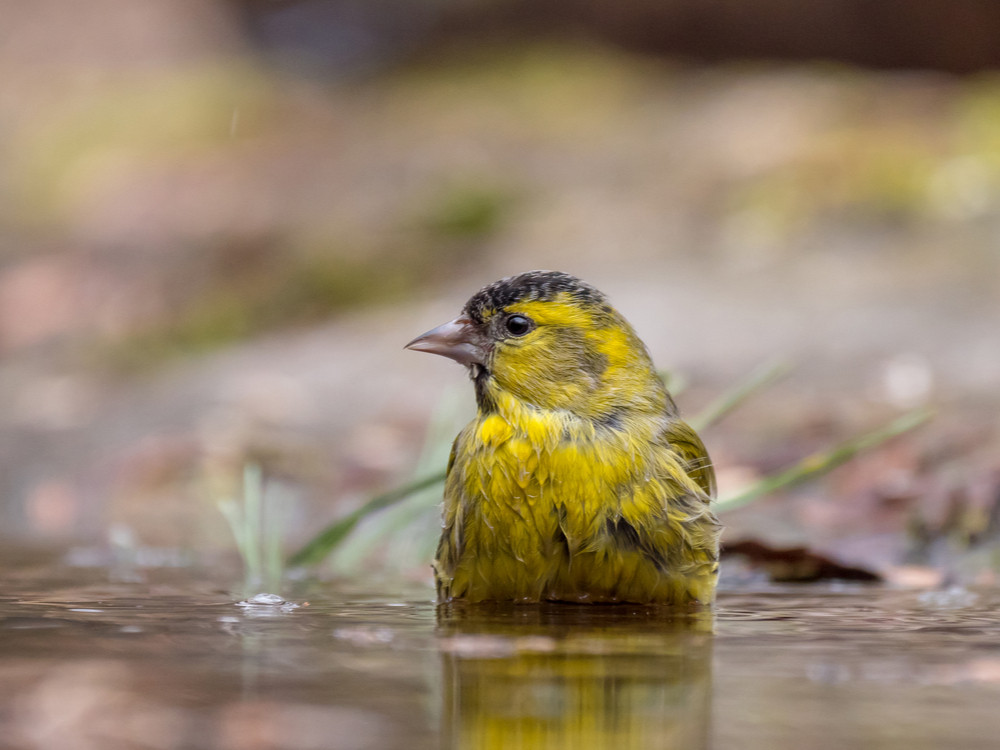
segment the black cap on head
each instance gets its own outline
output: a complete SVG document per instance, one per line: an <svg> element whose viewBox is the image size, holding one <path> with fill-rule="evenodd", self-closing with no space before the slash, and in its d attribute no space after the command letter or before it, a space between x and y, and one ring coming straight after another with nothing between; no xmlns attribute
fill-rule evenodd
<svg viewBox="0 0 1000 750"><path fill-rule="evenodd" d="M606 300L603 294L593 287L572 275L556 271L531 271L514 276L506 277L486 286L470 298L462 311L477 322L482 322L489 313L501 310L516 302L525 301L547 301L562 293L568 293L580 301L591 304L605 304Z"/></svg>

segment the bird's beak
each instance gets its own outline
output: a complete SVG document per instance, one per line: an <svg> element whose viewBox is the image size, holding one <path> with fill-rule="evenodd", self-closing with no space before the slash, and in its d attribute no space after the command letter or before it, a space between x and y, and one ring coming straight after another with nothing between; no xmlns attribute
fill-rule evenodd
<svg viewBox="0 0 1000 750"><path fill-rule="evenodd" d="M453 320L429 331L419 336L404 347L409 349L437 354L450 358L464 365L485 364L486 355L483 338L470 318L463 315Z"/></svg>

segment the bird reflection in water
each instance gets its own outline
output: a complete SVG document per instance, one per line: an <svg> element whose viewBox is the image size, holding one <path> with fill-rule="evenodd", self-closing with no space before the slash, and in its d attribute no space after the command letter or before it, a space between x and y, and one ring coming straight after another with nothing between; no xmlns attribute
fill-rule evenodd
<svg viewBox="0 0 1000 750"><path fill-rule="evenodd" d="M485 605L451 604L438 609L438 629L443 671L442 734L447 748L501 749L571 748L575 750L669 748L697 750L708 746L711 688L712 614L707 611L688 613L632 605L592 606L491 604Z"/></svg>

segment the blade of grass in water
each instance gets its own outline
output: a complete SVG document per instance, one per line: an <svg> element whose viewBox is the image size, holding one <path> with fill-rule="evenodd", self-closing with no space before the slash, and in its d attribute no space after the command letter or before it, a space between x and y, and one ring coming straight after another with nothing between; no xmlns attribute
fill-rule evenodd
<svg viewBox="0 0 1000 750"><path fill-rule="evenodd" d="M829 450L806 457L791 467L762 479L747 489L734 495L720 499L714 504L716 512L725 512L748 504L766 494L793 486L807 480L812 479L837 467L861 452L873 448L926 422L933 413L928 409L917 409L899 417L883 427L861 436L845 441Z"/></svg>
<svg viewBox="0 0 1000 750"><path fill-rule="evenodd" d="M251 463L244 467L242 479L242 490L240 498L228 497L217 500L217 505L229 525L244 564L245 576L245 585L248 591L264 585L275 588L281 583L282 565L280 548L282 535L280 519L275 516L279 509L266 507L263 475L260 466Z"/></svg>
<svg viewBox="0 0 1000 750"><path fill-rule="evenodd" d="M216 504L226 521L235 540L238 552L244 562L245 576L248 582L250 577L248 548L249 546L243 518L243 513L235 498L229 497L217 500Z"/></svg>
<svg viewBox="0 0 1000 750"><path fill-rule="evenodd" d="M284 575L284 557L282 547L284 532L284 511L288 504L287 493L280 484L272 482L265 484L262 477L258 476L262 504L263 524L261 550L264 585L269 592L279 593Z"/></svg>
<svg viewBox="0 0 1000 750"><path fill-rule="evenodd" d="M289 559L289 565L295 567L310 566L322 561L354 528L363 518L370 514L399 502L416 492L444 481L446 472L442 471L435 474L410 483L401 487L379 495L327 527Z"/></svg>
<svg viewBox="0 0 1000 750"><path fill-rule="evenodd" d="M363 567L374 572L385 566L393 571L420 568L432 557L438 542L440 507L442 492L440 485L433 485L410 495L392 506L366 516L332 552L329 561L329 571L350 575ZM429 476L440 472L441 467L446 466L455 436L471 417L471 404L465 389L456 387L445 392L436 405L427 424L421 451L412 474L418 477ZM384 554L386 549L392 549L391 557Z"/></svg>
<svg viewBox="0 0 1000 750"><path fill-rule="evenodd" d="M255 464L248 464L244 467L243 476L243 511L244 531L247 542L244 554L249 586L254 587L261 584L263 571L260 545L262 521L262 476L260 467Z"/></svg>

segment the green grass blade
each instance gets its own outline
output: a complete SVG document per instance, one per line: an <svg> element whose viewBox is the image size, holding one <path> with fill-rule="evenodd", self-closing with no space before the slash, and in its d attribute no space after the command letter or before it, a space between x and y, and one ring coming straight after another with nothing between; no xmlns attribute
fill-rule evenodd
<svg viewBox="0 0 1000 750"><path fill-rule="evenodd" d="M284 563L282 546L284 534L285 492L280 484L272 482L262 488L263 514L262 548L263 576L267 590L278 594L284 577Z"/></svg>
<svg viewBox="0 0 1000 750"><path fill-rule="evenodd" d="M243 518L246 543L244 553L247 582L250 588L262 585L261 535L262 525L263 481L261 468L257 464L249 463L244 466L243 477Z"/></svg>
<svg viewBox="0 0 1000 750"><path fill-rule="evenodd" d="M245 564L247 557L247 551L248 543L242 511L234 498L223 498L216 502L217 507L225 519L231 531L239 553Z"/></svg>
<svg viewBox="0 0 1000 750"><path fill-rule="evenodd" d="M715 511L724 512L746 505L769 493L790 487L823 474L842 464L859 453L873 448L926 422L933 415L931 410L922 408L904 414L883 427L861 436L847 440L827 451L808 456L787 469L762 479L749 488L734 495L718 500L715 504Z"/></svg>
<svg viewBox="0 0 1000 750"><path fill-rule="evenodd" d="M680 395L688 387L688 381L684 376L676 372L667 370L661 370L656 373L674 398Z"/></svg>
<svg viewBox="0 0 1000 750"><path fill-rule="evenodd" d="M788 363L781 361L774 361L760 366L751 372L744 380L709 404L687 422L698 432L710 426L734 410L743 403L751 396L787 374L792 369Z"/></svg>
<svg viewBox="0 0 1000 750"><path fill-rule="evenodd" d="M415 493L444 481L446 473L442 471L377 496L355 510L325 528L291 557L289 561L289 567L302 567L314 565L322 561L355 527L360 521L373 513L396 504Z"/></svg>
<svg viewBox="0 0 1000 750"><path fill-rule="evenodd" d="M386 567L396 570L418 567L430 559L437 544L440 514L441 488L436 485L411 494L403 501L361 520L346 539L338 544L331 555L330 570L351 574L364 566L368 569ZM471 404L464 389L448 389L433 410L424 436L422 449L411 476L422 477L436 473L447 464L455 436L473 415L467 413ZM422 550L429 546L428 554L417 553L416 548ZM391 556L382 555L387 548L393 551Z"/></svg>

